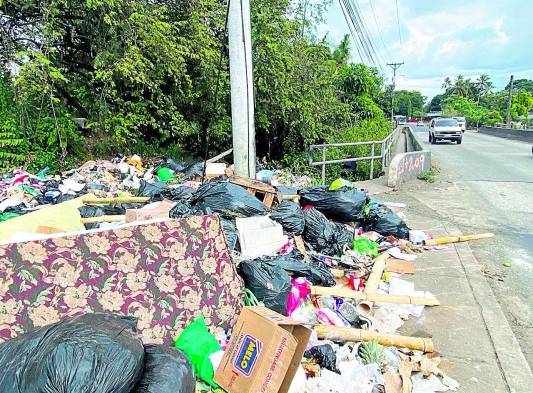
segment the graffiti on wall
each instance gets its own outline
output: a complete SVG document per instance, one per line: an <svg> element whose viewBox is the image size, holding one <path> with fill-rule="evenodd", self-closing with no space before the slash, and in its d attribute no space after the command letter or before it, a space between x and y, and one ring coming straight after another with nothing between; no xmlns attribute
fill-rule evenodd
<svg viewBox="0 0 533 393"><path fill-rule="evenodd" d="M418 155L411 155L403 157L399 163L396 170L396 175L399 179L401 175L404 176L407 174L417 174L423 171L425 167L425 153L421 153Z"/></svg>

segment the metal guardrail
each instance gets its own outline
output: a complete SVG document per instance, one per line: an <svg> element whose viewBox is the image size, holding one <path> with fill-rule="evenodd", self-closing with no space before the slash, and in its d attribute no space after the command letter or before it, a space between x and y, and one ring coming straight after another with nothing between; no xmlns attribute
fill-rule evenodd
<svg viewBox="0 0 533 393"><path fill-rule="evenodd" d="M383 168L390 162L391 156L391 148L401 129L401 126L392 131L390 135L385 139L378 141L353 142L345 143L337 143L313 145L309 145L308 150L309 166L322 166L322 183L325 184L326 170L326 165L370 160L370 168L369 179L373 179L374 163L375 160L381 160ZM371 146L371 151L370 156L345 158L346 159L326 160L327 149L331 147L341 147L364 146L362 145ZM313 150L322 150L322 161L313 161ZM380 155L375 155L376 149L381 144L381 151Z"/></svg>

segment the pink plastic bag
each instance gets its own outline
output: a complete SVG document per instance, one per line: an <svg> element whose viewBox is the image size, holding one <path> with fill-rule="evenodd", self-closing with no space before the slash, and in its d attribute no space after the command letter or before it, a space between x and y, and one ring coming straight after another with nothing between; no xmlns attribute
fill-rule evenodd
<svg viewBox="0 0 533 393"><path fill-rule="evenodd" d="M292 289L289 294L286 311L286 316L291 316L294 311L301 305L303 300L309 296L311 292L310 287L310 283L304 278L297 278L291 280Z"/></svg>

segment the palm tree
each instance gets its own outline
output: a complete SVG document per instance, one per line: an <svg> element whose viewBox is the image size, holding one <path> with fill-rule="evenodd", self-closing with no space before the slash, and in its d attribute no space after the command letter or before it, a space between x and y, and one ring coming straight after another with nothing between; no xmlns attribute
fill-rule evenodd
<svg viewBox="0 0 533 393"><path fill-rule="evenodd" d="M442 85L442 90L443 88L446 92L451 86L452 88L452 82L450 78L451 77L446 77Z"/></svg>
<svg viewBox="0 0 533 393"><path fill-rule="evenodd" d="M473 85L470 79L464 79L463 75L458 75L456 79L455 83L453 87L453 94L460 96L467 97L468 97L472 89Z"/></svg>
<svg viewBox="0 0 533 393"><path fill-rule="evenodd" d="M478 94L477 103L479 105L481 97L485 95L491 91L494 85L487 74L481 74L477 80L476 82L476 86L478 90Z"/></svg>

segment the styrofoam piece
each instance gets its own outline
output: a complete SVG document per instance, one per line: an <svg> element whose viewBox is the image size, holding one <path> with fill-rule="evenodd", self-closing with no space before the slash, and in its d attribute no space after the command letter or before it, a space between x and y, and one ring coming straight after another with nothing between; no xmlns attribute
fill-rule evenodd
<svg viewBox="0 0 533 393"><path fill-rule="evenodd" d="M283 229L281 225L265 216L259 216L247 218L236 218L236 224L239 241L241 248L241 256L245 259L254 259L263 256L271 256L277 254L283 245L288 242L288 237L283 234Z"/></svg>

